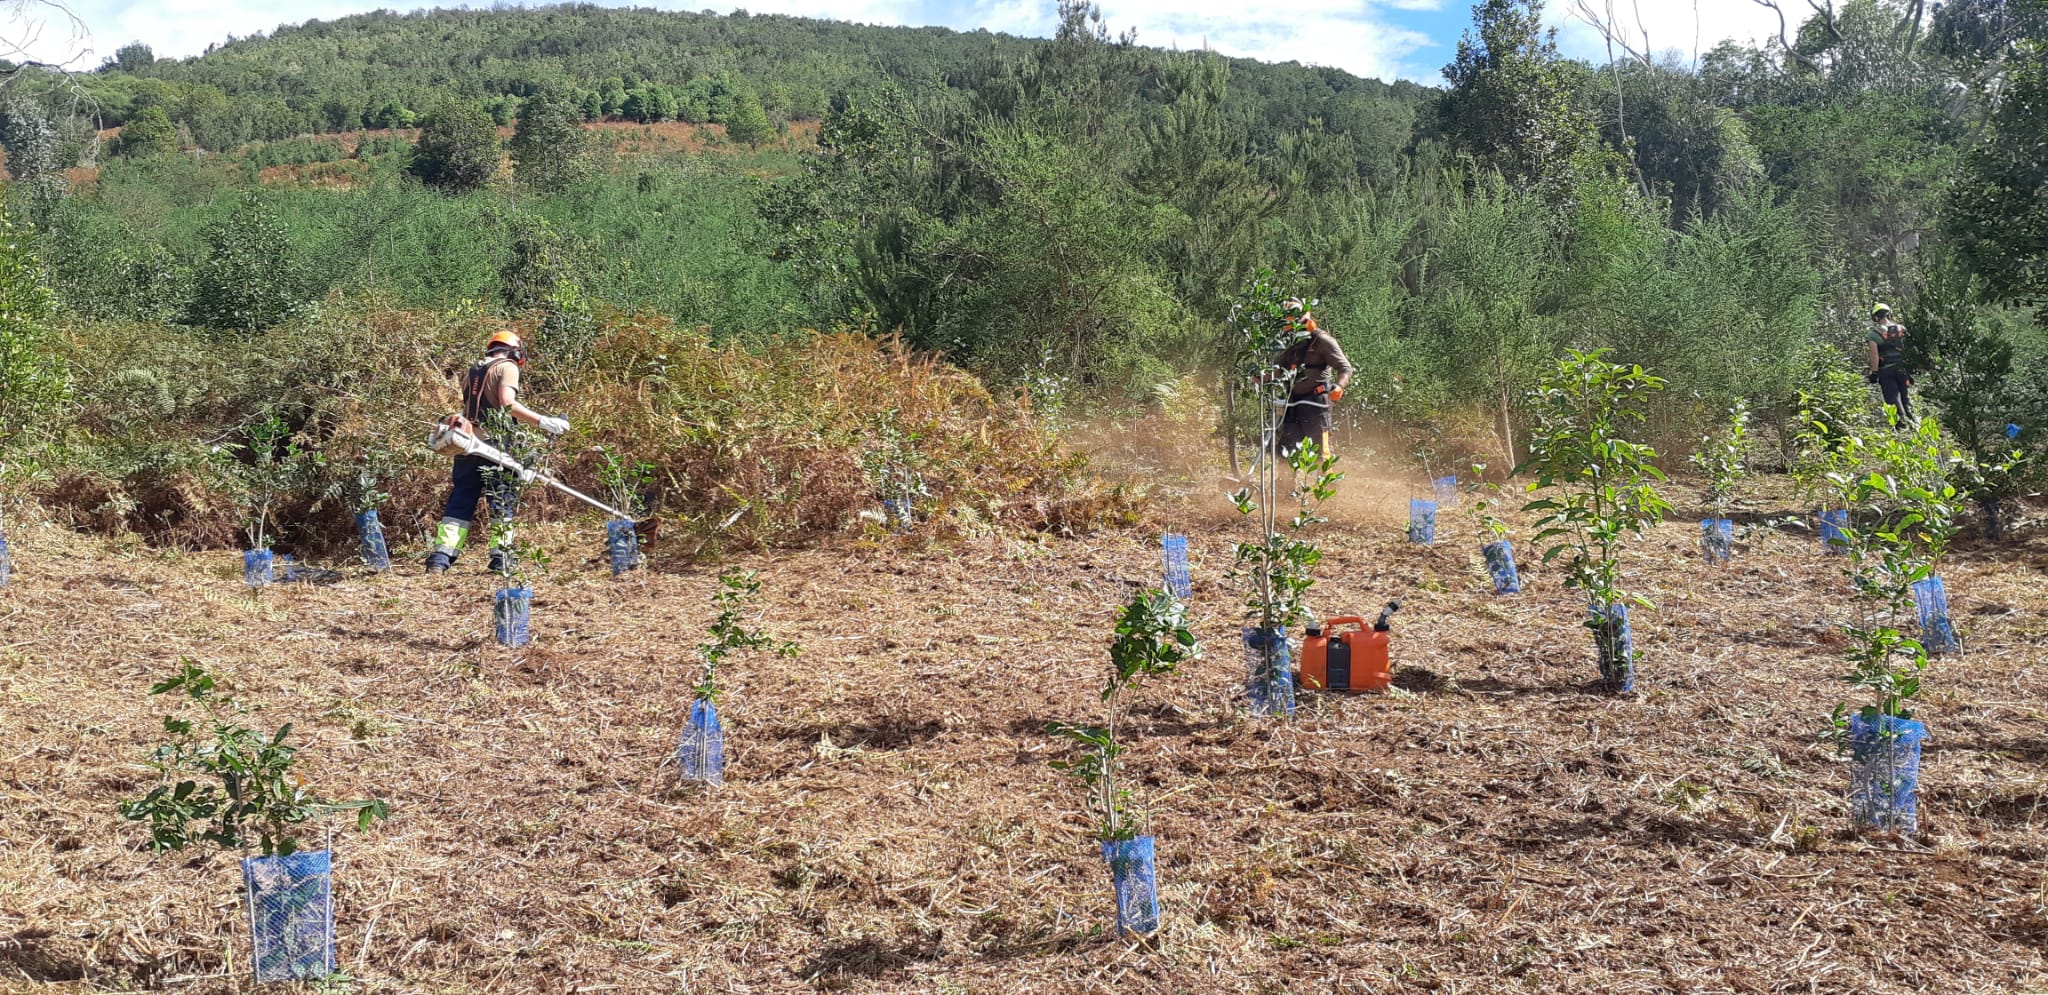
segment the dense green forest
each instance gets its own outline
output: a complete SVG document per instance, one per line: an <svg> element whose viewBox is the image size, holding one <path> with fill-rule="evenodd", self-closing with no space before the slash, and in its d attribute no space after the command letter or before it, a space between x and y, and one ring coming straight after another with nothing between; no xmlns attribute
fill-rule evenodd
<svg viewBox="0 0 2048 995"><path fill-rule="evenodd" d="M2029 451L2048 436L2047 342L2036 309L2048 302L2047 5L2041 0L1845 0L1760 48L1725 43L1690 63L1629 53L1602 67L1562 58L1541 22L1541 0L1483 0L1440 90L1140 46L1076 2L1048 41L737 14L729 17L576 7L361 15L228 42L193 60L159 60L135 44L93 74L18 74L0 102L20 298L0 350L9 384L44 383L0 398L0 426L14 448L81 446L62 413L90 403L75 353L111 335L185 342L230 366L273 328L304 328L375 305L528 321L559 389L625 317L641 311L757 347L811 327L893 331L1035 401L1131 412L1211 381L1239 351L1226 320L1231 295L1262 266L1310 296L1360 368L1347 414L1436 427L1478 451L1519 452L1528 387L1563 349L1606 348L1671 380L1653 429L1682 445L1738 401L1782 421L1806 394L1862 407L1860 353L1872 300L1889 300L1912 331L1920 384L1960 443L1994 465L2012 423ZM673 121L708 125L692 143L650 153L614 141ZM1991 491L2031 488L2031 461L2004 462ZM249 392L206 416L228 424L271 402ZM419 130L323 138L361 127Z"/></svg>

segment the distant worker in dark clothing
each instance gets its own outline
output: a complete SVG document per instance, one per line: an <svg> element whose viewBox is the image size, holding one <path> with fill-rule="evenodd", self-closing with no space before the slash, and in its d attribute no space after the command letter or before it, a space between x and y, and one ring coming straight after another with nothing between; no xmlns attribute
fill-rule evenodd
<svg viewBox="0 0 2048 995"><path fill-rule="evenodd" d="M1292 343L1275 360L1275 366L1294 372L1288 409L1275 440L1275 455L1289 456L1306 440L1313 440L1324 455L1330 452L1331 413L1355 371L1335 337L1320 329L1304 301L1299 298L1287 300L1283 306L1287 329L1295 335Z"/></svg>
<svg viewBox="0 0 2048 995"><path fill-rule="evenodd" d="M492 335L481 358L464 372L461 379L462 412L447 421L497 447L516 421L531 425L558 436L570 428L566 419L538 414L518 400L519 372L528 357L518 336L508 330ZM517 484L514 474L476 455L462 455L454 461L451 492L434 537L434 545L426 562L427 573L443 573L453 565L470 531L479 499L487 500L494 516L510 521ZM510 568L510 549L492 548L489 568L501 572Z"/></svg>
<svg viewBox="0 0 2048 995"><path fill-rule="evenodd" d="M1907 372L1904 351L1907 331L1903 325L1891 320L1891 312L1888 304L1876 303L1872 312L1872 329L1867 336L1868 358L1870 370L1865 379L1879 386L1885 403L1897 410L1900 426L1909 426L1914 422L1909 393L1912 382Z"/></svg>

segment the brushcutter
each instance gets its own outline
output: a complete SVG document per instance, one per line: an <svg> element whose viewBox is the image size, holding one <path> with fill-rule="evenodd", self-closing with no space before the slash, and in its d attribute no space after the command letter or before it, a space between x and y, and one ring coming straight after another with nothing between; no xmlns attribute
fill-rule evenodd
<svg viewBox="0 0 2048 995"><path fill-rule="evenodd" d="M435 426L427 441L428 447L437 454L447 456L474 456L495 464L518 475L523 482L537 482L568 495L610 515L616 520L630 520L632 516L609 506L543 473L529 469L499 449L490 445L458 425L443 423ZM636 529L643 524L635 522Z"/></svg>

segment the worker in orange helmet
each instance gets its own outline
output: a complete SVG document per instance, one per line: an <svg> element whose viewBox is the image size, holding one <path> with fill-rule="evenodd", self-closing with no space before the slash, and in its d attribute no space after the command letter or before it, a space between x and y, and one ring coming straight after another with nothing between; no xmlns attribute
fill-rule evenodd
<svg viewBox="0 0 2048 995"><path fill-rule="evenodd" d="M1354 369L1337 340L1319 327L1307 302L1293 297L1282 304L1282 318L1293 339L1275 360L1275 366L1293 372L1288 409L1275 439L1275 454L1284 457L1291 454L1305 440L1313 440L1324 455L1330 452L1331 411L1351 380Z"/></svg>
<svg viewBox="0 0 2048 995"><path fill-rule="evenodd" d="M518 401L519 373L528 356L517 333L507 330L492 334L481 357L461 375L462 413L448 417L446 423L484 438L489 445L502 446L500 436L519 421L558 437L570 428L567 419L542 415ZM495 518L509 521L516 511L517 475L473 454L456 457L452 473L452 489L425 565L428 573L443 573L453 565L471 529L479 498L486 500ZM488 568L501 573L511 569L511 550L493 547Z"/></svg>

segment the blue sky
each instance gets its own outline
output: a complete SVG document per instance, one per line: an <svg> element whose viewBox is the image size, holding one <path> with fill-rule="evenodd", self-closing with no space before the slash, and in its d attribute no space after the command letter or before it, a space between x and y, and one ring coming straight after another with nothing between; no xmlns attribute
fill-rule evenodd
<svg viewBox="0 0 2048 995"><path fill-rule="evenodd" d="M1137 29L1140 43L1185 48L1209 47L1229 55L1336 66L1364 76L1434 83L1470 19L1470 0L1295 0L1266 4L1236 0L1099 0L1112 30ZM75 26L43 0L28 0L26 15L11 10L0 24L0 57L21 51L38 60L91 68L126 42L144 40L161 56L195 55L212 43L314 18L326 19L392 5L361 0L66 0L79 21ZM1574 8L1622 25L1637 42L1647 33L1651 50L1676 52L1685 59L1727 37L1751 40L1776 31L1776 17L1754 0L1551 0L1548 13L1568 54L1600 59L1603 43ZM939 25L1038 36L1049 34L1057 20L1053 0L703 0L641 0L638 5L690 10L734 8L882 24Z"/></svg>

